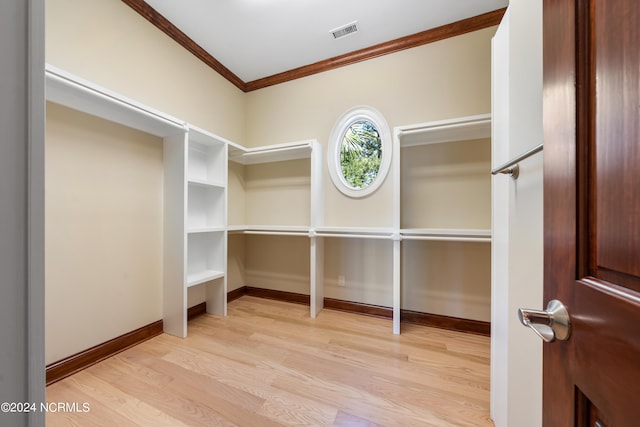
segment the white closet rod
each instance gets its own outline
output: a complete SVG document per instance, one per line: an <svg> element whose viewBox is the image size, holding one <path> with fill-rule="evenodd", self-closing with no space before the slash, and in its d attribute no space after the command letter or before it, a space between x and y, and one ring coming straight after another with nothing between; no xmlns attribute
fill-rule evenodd
<svg viewBox="0 0 640 427"><path fill-rule="evenodd" d="M276 147L264 149L265 148L251 148L246 151L248 152L243 153L243 156L261 155L268 154L275 152L277 153L289 151L293 150L310 149L311 147L309 143L305 143L303 144L286 147Z"/></svg>
<svg viewBox="0 0 640 427"><path fill-rule="evenodd" d="M371 235L359 234L343 233L345 234L339 233L332 233L316 232L316 237L329 237L348 238L371 239L392 239L394 235Z"/></svg>
<svg viewBox="0 0 640 427"><path fill-rule="evenodd" d="M491 175L503 174L510 175L516 180L518 176L518 163L543 150L543 144L539 144L531 149L516 157L510 161L502 165L491 171Z"/></svg>
<svg viewBox="0 0 640 427"><path fill-rule="evenodd" d="M229 232L236 233L256 235L270 235L291 236L296 236L307 237L309 236L308 232L289 232L267 231L259 231L246 230L242 231L231 231Z"/></svg>
<svg viewBox="0 0 640 427"><path fill-rule="evenodd" d="M440 241L465 242L491 242L491 237L464 237L442 236L402 236L401 239L404 240L417 240Z"/></svg>

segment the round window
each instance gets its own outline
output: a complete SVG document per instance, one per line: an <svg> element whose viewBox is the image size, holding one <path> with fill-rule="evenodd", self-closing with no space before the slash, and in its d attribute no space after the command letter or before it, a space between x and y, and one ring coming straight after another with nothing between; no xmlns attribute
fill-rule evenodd
<svg viewBox="0 0 640 427"><path fill-rule="evenodd" d="M327 155L327 161L331 178L338 189L345 194L351 197L362 197L371 193L377 189L384 180L389 168L391 156L389 128L381 114L370 107L358 107L348 111L338 120L331 133Z"/></svg>

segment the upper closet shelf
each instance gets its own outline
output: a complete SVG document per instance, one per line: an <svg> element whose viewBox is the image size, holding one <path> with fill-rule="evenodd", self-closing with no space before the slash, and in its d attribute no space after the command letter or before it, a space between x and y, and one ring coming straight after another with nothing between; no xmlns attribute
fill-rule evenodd
<svg viewBox="0 0 640 427"><path fill-rule="evenodd" d="M46 88L46 100L74 109L160 137L174 135L187 132L185 123L179 120L113 92L47 64L45 72Z"/></svg>
<svg viewBox="0 0 640 427"><path fill-rule="evenodd" d="M206 146L212 146L235 145L231 141L190 124L188 125L189 137L189 141Z"/></svg>
<svg viewBox="0 0 640 427"><path fill-rule="evenodd" d="M491 242L491 229L444 229L422 228L420 229L401 229L400 232L403 240L421 240L444 241L471 242Z"/></svg>
<svg viewBox="0 0 640 427"><path fill-rule="evenodd" d="M426 123L396 127L394 130L401 147L409 147L413 146L479 139L487 138L491 136L491 114L478 115Z"/></svg>
<svg viewBox="0 0 640 427"><path fill-rule="evenodd" d="M263 163L291 160L297 159L310 158L314 141L311 140L298 142L264 146L256 148L246 148L229 142L229 160L245 165Z"/></svg>

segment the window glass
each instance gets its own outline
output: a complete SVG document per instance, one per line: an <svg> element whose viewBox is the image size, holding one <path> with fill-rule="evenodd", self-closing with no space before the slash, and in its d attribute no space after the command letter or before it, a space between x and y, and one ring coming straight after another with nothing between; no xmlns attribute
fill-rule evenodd
<svg viewBox="0 0 640 427"><path fill-rule="evenodd" d="M335 124L330 136L327 153L327 163L330 176L336 188L346 195L352 197L364 197L374 192L383 182L390 167L391 155L390 131L382 115L376 110L370 107L360 106L351 109L344 113Z"/></svg>
<svg viewBox="0 0 640 427"><path fill-rule="evenodd" d="M340 162L342 175L347 184L355 189L367 188L376 178L380 169L382 157L382 144L379 132L375 124L367 120L363 120L355 122L348 127L342 139L342 144L340 150Z"/></svg>

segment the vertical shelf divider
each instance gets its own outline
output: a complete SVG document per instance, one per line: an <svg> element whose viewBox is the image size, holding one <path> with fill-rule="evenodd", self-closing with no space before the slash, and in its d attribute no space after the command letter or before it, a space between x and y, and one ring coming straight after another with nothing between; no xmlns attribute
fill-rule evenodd
<svg viewBox="0 0 640 427"><path fill-rule="evenodd" d="M312 141L311 164L311 184L310 237L310 271L311 275L310 280L310 315L314 319L324 307L324 238L316 235L316 229L324 224L323 181L322 169L323 163L322 146L316 141Z"/></svg>
<svg viewBox="0 0 640 427"><path fill-rule="evenodd" d="M186 280L186 246L185 225L187 216L186 207L186 184L184 179L186 168L187 154L186 127L183 133L164 138L164 217L163 226L164 230L163 241L163 327L165 333L180 337L185 337L187 332L186 326L187 292L183 285Z"/></svg>

